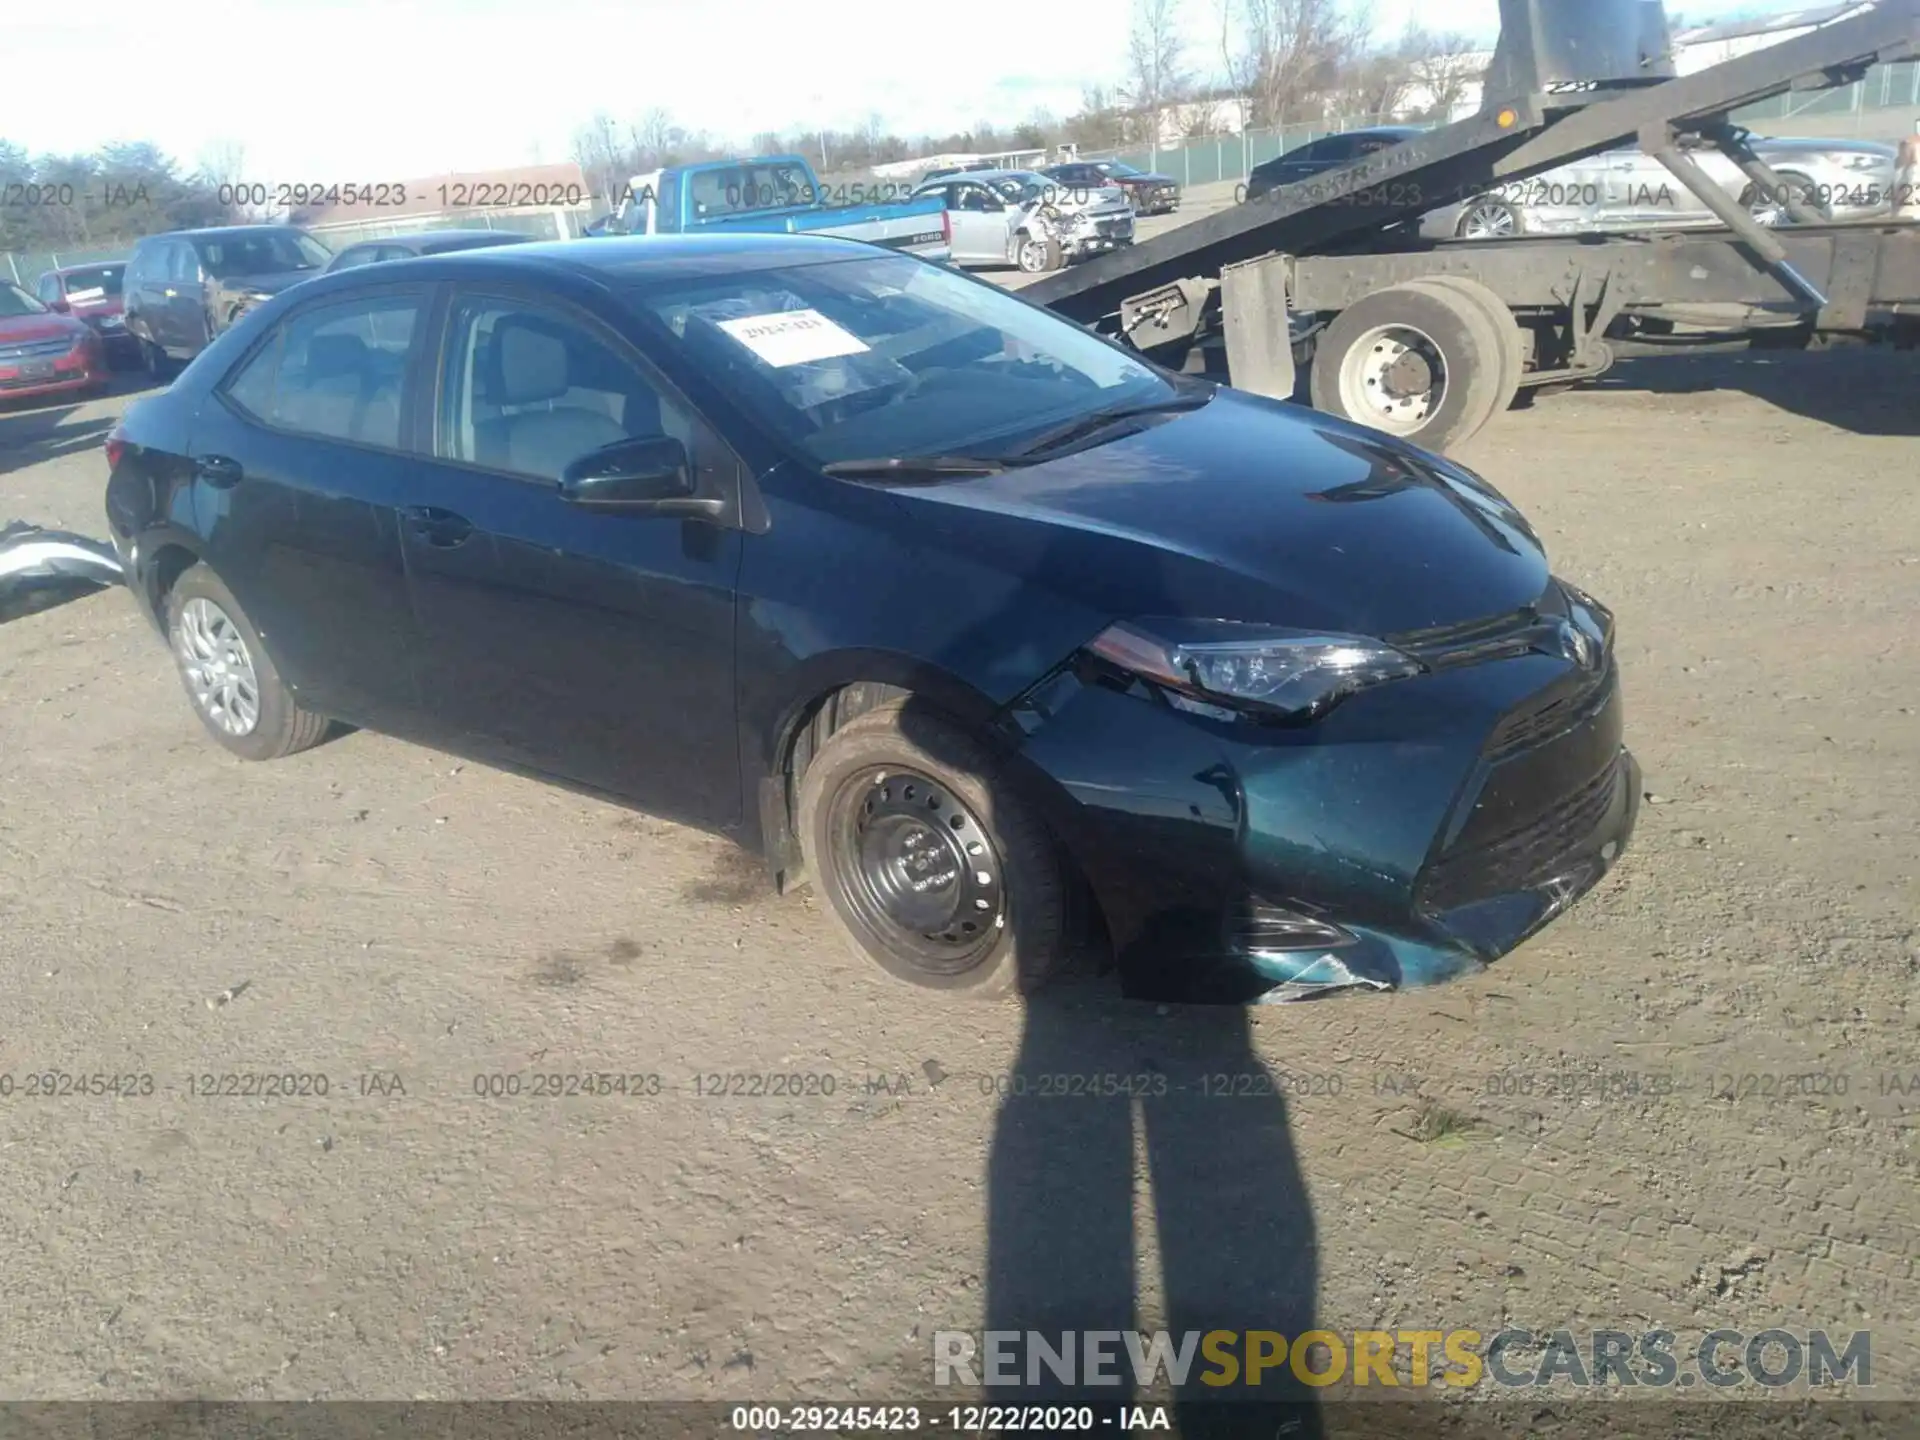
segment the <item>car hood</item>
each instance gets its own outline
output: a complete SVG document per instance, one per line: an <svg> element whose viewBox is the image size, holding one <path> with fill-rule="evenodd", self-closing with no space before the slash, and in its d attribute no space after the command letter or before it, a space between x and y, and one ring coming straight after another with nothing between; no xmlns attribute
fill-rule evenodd
<svg viewBox="0 0 1920 1440"><path fill-rule="evenodd" d="M89 328L82 322L60 314L48 313L0 319L0 347L71 337L75 332L90 333Z"/></svg>
<svg viewBox="0 0 1920 1440"><path fill-rule="evenodd" d="M214 279L213 283L227 293L254 293L276 295L302 281L324 273L320 268L258 275L240 276L223 279Z"/></svg>
<svg viewBox="0 0 1920 1440"><path fill-rule="evenodd" d="M1383 636L1505 615L1537 601L1549 582L1546 556L1525 520L1496 493L1458 468L1365 428L1278 402L1222 388L1204 409L1149 422L1143 431L1056 460L983 478L896 490L919 539L1057 593L1062 599L1116 618L1162 615L1247 621Z"/></svg>

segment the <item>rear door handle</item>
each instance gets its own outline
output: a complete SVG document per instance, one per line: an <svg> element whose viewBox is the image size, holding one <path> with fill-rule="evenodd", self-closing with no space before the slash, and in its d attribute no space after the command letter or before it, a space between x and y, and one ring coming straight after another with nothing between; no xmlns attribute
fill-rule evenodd
<svg viewBox="0 0 1920 1440"><path fill-rule="evenodd" d="M221 455L205 455L196 459L196 474L212 487L224 489L238 485L244 477L243 468L237 460Z"/></svg>
<svg viewBox="0 0 1920 1440"><path fill-rule="evenodd" d="M409 531L414 537L431 546L438 548L454 548L463 543L473 532L473 522L456 513L436 506L405 507L402 513Z"/></svg>

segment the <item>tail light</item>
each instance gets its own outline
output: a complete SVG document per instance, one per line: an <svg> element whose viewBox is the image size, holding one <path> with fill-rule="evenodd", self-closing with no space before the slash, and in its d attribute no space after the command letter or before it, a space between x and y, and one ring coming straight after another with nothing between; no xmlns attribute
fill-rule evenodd
<svg viewBox="0 0 1920 1440"><path fill-rule="evenodd" d="M106 437L104 447L111 472L117 468L128 446L122 426L116 424Z"/></svg>
<svg viewBox="0 0 1920 1440"><path fill-rule="evenodd" d="M951 245L952 237L951 214L950 210L942 209L942 229L943 243Z"/></svg>

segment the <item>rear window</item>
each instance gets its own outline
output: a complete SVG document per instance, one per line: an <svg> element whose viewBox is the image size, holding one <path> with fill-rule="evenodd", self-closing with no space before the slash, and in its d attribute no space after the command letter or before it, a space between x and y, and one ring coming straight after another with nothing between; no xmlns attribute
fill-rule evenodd
<svg viewBox="0 0 1920 1440"><path fill-rule="evenodd" d="M122 295L125 265L108 265L70 271L64 278L65 295L70 301L79 302Z"/></svg>

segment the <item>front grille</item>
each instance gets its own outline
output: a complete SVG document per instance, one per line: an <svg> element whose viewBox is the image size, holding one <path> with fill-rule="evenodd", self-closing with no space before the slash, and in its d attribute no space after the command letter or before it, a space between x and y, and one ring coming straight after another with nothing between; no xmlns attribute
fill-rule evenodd
<svg viewBox="0 0 1920 1440"><path fill-rule="evenodd" d="M0 363L64 354L74 348L75 341L69 337L0 347Z"/></svg>
<svg viewBox="0 0 1920 1440"><path fill-rule="evenodd" d="M1621 762L1617 756L1597 777L1516 831L1433 863L1419 885L1422 908L1444 911L1496 895L1539 888L1565 872L1609 811L1618 785Z"/></svg>
<svg viewBox="0 0 1920 1440"><path fill-rule="evenodd" d="M1545 696L1507 716L1494 732L1487 745L1487 758L1496 761L1538 746L1593 719L1611 698L1617 679L1611 655L1600 670L1583 675L1585 683L1573 691L1545 692Z"/></svg>

